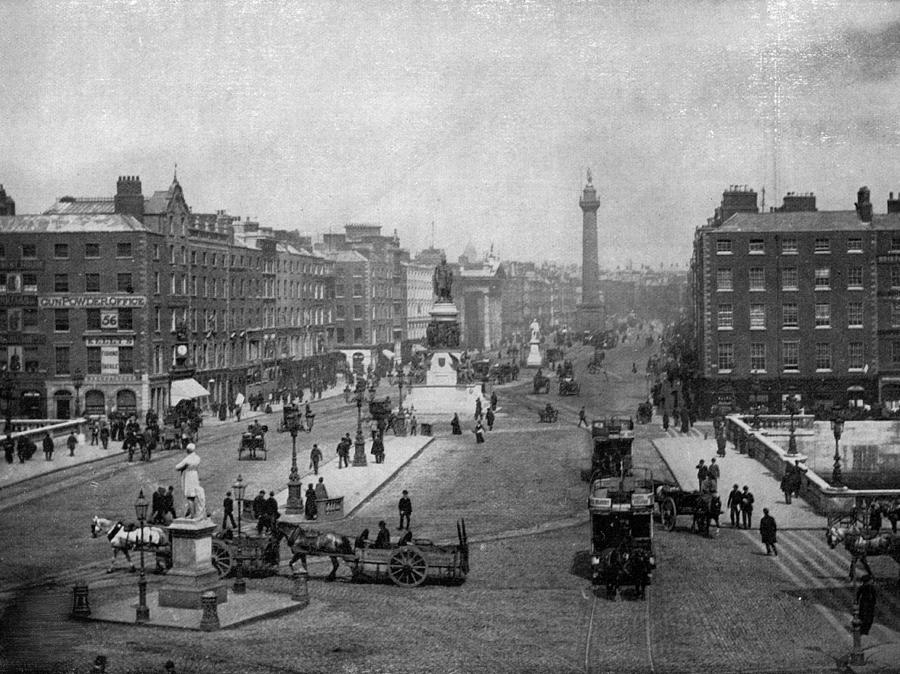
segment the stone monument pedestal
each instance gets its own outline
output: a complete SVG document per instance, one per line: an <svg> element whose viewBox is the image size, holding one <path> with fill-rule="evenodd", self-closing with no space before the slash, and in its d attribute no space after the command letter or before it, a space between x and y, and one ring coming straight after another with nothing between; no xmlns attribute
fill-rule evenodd
<svg viewBox="0 0 900 674"><path fill-rule="evenodd" d="M541 367L542 363L542 357L540 350L539 341L533 340L530 343L529 352L526 361L526 367Z"/></svg>
<svg viewBox="0 0 900 674"><path fill-rule="evenodd" d="M168 529L172 552L172 567L165 576L165 581L159 591L159 605L164 607L202 609L202 596L206 591L215 593L217 603L227 602L227 591L224 581L220 580L218 573L212 563L212 535L215 525L211 519L205 518L198 520L180 518L174 520Z"/></svg>

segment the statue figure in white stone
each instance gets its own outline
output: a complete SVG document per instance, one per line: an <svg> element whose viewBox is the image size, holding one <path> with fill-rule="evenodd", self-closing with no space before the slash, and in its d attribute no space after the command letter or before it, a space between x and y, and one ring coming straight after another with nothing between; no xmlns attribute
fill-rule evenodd
<svg viewBox="0 0 900 674"><path fill-rule="evenodd" d="M540 327L539 322L534 318L530 325L531 333L531 342L540 342Z"/></svg>
<svg viewBox="0 0 900 674"><path fill-rule="evenodd" d="M190 519L202 519L206 516L205 499L205 491L200 485L198 468L200 463L200 458L195 451L196 447L194 443L189 443L186 448L186 456L174 468L181 473L181 487L187 503L187 512L185 516Z"/></svg>

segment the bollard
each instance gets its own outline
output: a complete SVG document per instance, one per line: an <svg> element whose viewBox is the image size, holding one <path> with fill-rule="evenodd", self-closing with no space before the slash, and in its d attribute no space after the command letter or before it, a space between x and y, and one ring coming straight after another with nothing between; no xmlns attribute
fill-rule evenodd
<svg viewBox="0 0 900 674"><path fill-rule="evenodd" d="M309 605L308 580L308 574L306 570L302 570L293 574L293 585L291 599L305 607Z"/></svg>
<svg viewBox="0 0 900 674"><path fill-rule="evenodd" d="M865 656L861 644L861 633L860 635L861 620L859 619L858 606L855 606L851 623L853 639L853 645L850 656L850 665L865 665Z"/></svg>
<svg viewBox="0 0 900 674"><path fill-rule="evenodd" d="M202 610L203 612L200 627L201 631L215 631L220 629L220 624L217 611L217 607L218 603L216 594L210 590L202 594L201 599Z"/></svg>
<svg viewBox="0 0 900 674"><path fill-rule="evenodd" d="M73 588L73 608L72 615L76 618L85 618L90 616L91 612L89 604L88 587L86 583L82 582L77 582Z"/></svg>
<svg viewBox="0 0 900 674"><path fill-rule="evenodd" d="M107 662L107 657L103 655L97 655L92 667L92 674L105 674L106 670Z"/></svg>

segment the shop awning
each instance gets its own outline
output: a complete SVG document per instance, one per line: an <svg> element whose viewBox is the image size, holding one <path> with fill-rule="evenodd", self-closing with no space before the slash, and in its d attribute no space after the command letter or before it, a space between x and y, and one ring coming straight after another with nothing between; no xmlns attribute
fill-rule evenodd
<svg viewBox="0 0 900 674"><path fill-rule="evenodd" d="M170 399L170 405L174 406L179 402L186 399L191 399L200 397L209 396L210 392L206 389L193 378L174 380L171 384Z"/></svg>

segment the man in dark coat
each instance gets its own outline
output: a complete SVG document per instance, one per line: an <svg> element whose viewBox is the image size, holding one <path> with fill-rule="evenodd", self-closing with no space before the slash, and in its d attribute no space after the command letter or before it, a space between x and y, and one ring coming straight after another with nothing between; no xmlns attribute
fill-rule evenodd
<svg viewBox="0 0 900 674"><path fill-rule="evenodd" d="M765 544L767 556L774 553L775 556L778 556L776 545L776 540L777 526L775 520L769 513L768 508L763 508L763 517L761 518L759 528L762 541Z"/></svg>
<svg viewBox="0 0 900 674"><path fill-rule="evenodd" d="M403 529L409 530L412 508L411 499L409 498L407 489L402 491L402 496L398 503L399 517L399 524L398 529L402 530Z"/></svg>
<svg viewBox="0 0 900 674"><path fill-rule="evenodd" d="M257 521L257 533L261 534L263 530L267 526L266 517L266 499L264 490L261 490L254 499L252 503L252 512L253 516Z"/></svg>
<svg viewBox="0 0 900 674"><path fill-rule="evenodd" d="M104 450L108 449L108 445L110 438L110 431L109 426L104 422L100 429L99 434L100 440Z"/></svg>
<svg viewBox="0 0 900 674"><path fill-rule="evenodd" d="M384 520L379 522L379 530L375 542L372 547L377 548L390 548L390 533Z"/></svg>
<svg viewBox="0 0 900 674"><path fill-rule="evenodd" d="M740 527L740 505L742 497L738 484L734 484L733 488L729 494L727 501L727 507L729 508L732 527Z"/></svg>
<svg viewBox="0 0 900 674"><path fill-rule="evenodd" d="M3 442L3 450L6 462L9 464L12 464L14 460L15 443L10 434L8 432Z"/></svg>
<svg viewBox="0 0 900 674"><path fill-rule="evenodd" d="M69 435L66 442L68 448L70 452L70 456L74 456L75 448L77 445L77 439L73 430Z"/></svg>
<svg viewBox="0 0 900 674"><path fill-rule="evenodd" d="M489 408L486 413L485 417L489 431L492 431L495 419L495 415L493 409Z"/></svg>
<svg viewBox="0 0 900 674"><path fill-rule="evenodd" d="M749 490L748 486L744 485L741 497L740 508L743 527L746 529L750 529L752 524L752 516L754 500L753 494Z"/></svg>
<svg viewBox="0 0 900 674"><path fill-rule="evenodd" d="M451 421L452 433L454 435L461 435L460 421L458 415L459 414L454 413L454 417Z"/></svg>
<svg viewBox="0 0 900 674"><path fill-rule="evenodd" d="M228 524L230 520L231 528L237 528L236 525L233 514L234 508L234 503L230 490L226 495L223 501L223 530L228 528Z"/></svg>
<svg viewBox="0 0 900 674"><path fill-rule="evenodd" d="M273 492L270 491L268 499L265 502L265 510L268 523L268 528L270 532L274 531L275 524L280 517L278 505Z"/></svg>
<svg viewBox="0 0 900 674"><path fill-rule="evenodd" d="M496 392L492 391L490 398L490 406L491 410L496 410L498 402L498 398Z"/></svg>
<svg viewBox="0 0 900 674"><path fill-rule="evenodd" d="M151 504L151 513L150 522L154 523L165 524L165 514L166 492L164 487L160 486L152 495Z"/></svg>
<svg viewBox="0 0 900 674"><path fill-rule="evenodd" d="M52 461L52 456L54 449L54 443L52 438L49 432L45 434L43 441L43 451L45 455L45 459L48 461Z"/></svg>
<svg viewBox="0 0 900 674"><path fill-rule="evenodd" d="M709 470L705 463L705 461L701 459L697 466L696 465L697 471L698 483L701 489L703 484L703 483L707 476L708 476Z"/></svg>
<svg viewBox="0 0 900 674"><path fill-rule="evenodd" d="M862 585L858 588L856 598L858 606L858 613L860 621L860 635L868 635L874 620L874 616L877 597L877 591L872 581L872 577L868 574L862 577Z"/></svg>

